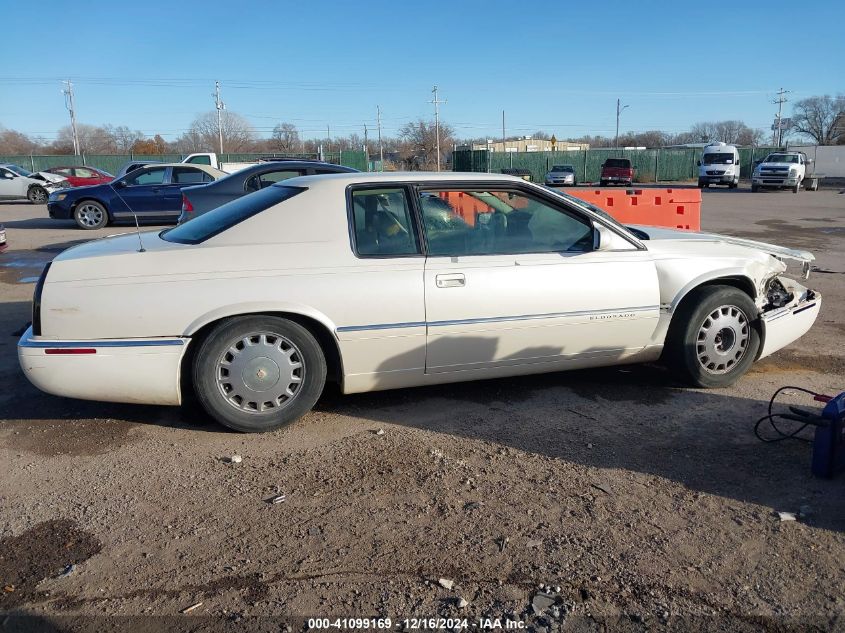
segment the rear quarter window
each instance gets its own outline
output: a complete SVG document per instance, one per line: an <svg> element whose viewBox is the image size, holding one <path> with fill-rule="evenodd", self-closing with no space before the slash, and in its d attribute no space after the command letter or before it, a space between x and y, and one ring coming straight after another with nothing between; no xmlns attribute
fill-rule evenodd
<svg viewBox="0 0 845 633"><path fill-rule="evenodd" d="M305 190L304 188L274 185L224 204L213 210L171 229L163 231L160 235L164 240L177 243L190 244L198 244L211 238L279 203L291 198Z"/></svg>

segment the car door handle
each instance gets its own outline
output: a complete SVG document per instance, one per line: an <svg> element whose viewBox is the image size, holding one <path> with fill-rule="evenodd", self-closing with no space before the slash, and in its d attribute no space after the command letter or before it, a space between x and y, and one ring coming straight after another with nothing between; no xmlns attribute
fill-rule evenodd
<svg viewBox="0 0 845 633"><path fill-rule="evenodd" d="M437 288L460 287L464 287L466 283L464 274L460 273L456 273L452 274L444 274L436 275L435 279Z"/></svg>

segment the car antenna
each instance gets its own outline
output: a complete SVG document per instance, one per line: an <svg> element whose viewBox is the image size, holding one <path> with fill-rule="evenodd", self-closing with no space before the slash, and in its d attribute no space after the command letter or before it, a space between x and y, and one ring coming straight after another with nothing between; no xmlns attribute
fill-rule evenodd
<svg viewBox="0 0 845 633"><path fill-rule="evenodd" d="M120 194L110 181L109 185L113 190L120 200L125 204L132 214L135 221L136 228L136 232L138 237L139 243L139 248L138 252L142 253L146 251L143 244L141 231L140 230L139 221L136 213L124 198Z"/></svg>

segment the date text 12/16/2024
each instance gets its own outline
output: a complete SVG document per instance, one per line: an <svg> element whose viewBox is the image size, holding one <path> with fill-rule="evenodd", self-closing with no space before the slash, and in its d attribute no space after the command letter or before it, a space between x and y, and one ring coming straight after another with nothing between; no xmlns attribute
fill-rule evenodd
<svg viewBox="0 0 845 633"><path fill-rule="evenodd" d="M451 618L422 617L418 618L404 618L395 620L390 618L309 618L308 623L308 629L324 629L389 630L395 628L401 630L454 630L467 629L490 630L520 630L525 628L526 624L522 621L496 618L481 618L477 620L471 620L467 618Z"/></svg>

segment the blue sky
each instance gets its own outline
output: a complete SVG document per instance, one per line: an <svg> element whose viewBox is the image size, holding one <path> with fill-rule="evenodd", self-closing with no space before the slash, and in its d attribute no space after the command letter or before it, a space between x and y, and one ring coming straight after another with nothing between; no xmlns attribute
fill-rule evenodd
<svg viewBox="0 0 845 633"><path fill-rule="evenodd" d="M431 87L439 85L442 117L463 137L499 137L503 108L509 134L527 134L540 128L561 138L614 133L616 96L629 106L622 115L621 129L683 131L697 121L736 119L768 130L777 107L770 103L779 87L788 88L792 100L818 94L845 92L845 7L840 0L815 1L808 19L790 19L802 2L627 2L471 1L248 2L179 0L120 3L89 0L83 3L55 0L35 18L30 3L3 2L3 33L0 39L0 126L50 138L68 121L59 79L74 78L78 119L81 123L124 125L174 141L198 114L212 110L214 79L220 79L227 109L245 116L263 136L280 120L296 124L304 138L324 137L327 123L335 136L375 128L376 104L382 106L384 134L391 135L407 120L433 117Z"/></svg>

